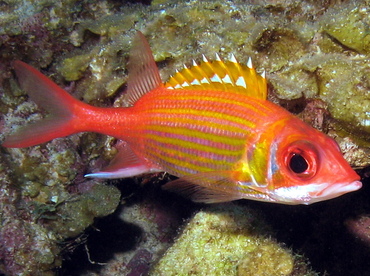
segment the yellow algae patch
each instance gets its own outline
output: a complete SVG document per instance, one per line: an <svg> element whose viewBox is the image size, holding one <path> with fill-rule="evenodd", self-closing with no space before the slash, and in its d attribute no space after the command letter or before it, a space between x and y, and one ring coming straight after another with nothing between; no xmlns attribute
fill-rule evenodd
<svg viewBox="0 0 370 276"><path fill-rule="evenodd" d="M167 251L159 262L155 265L150 274L151 276L192 275L198 275L231 276L236 275L240 276L279 275L289 275L293 272L294 266L294 257L290 251L284 248L276 242L271 239L266 237L267 233L267 228L260 219L250 210L244 207L233 204L224 204L217 206L212 206L196 214L190 221L176 241L174 245Z"/></svg>

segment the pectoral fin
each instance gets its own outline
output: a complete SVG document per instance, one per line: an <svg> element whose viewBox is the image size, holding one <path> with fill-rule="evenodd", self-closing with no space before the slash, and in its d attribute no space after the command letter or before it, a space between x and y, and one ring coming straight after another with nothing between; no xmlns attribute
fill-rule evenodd
<svg viewBox="0 0 370 276"><path fill-rule="evenodd" d="M215 172L208 172L189 175L177 179L162 186L163 189L173 191L189 198L194 202L215 203L226 202L241 199L250 199L262 201L276 201L269 197L267 193L264 192L264 188L256 185L253 181L249 182L243 182L233 179L234 172L230 171Z"/></svg>
<svg viewBox="0 0 370 276"><path fill-rule="evenodd" d="M240 192L240 188L230 177L232 172L228 171L218 172L208 172L189 175L180 178L164 185L162 189L173 191L182 195L188 197L195 202L212 203L224 202L241 199L243 196Z"/></svg>

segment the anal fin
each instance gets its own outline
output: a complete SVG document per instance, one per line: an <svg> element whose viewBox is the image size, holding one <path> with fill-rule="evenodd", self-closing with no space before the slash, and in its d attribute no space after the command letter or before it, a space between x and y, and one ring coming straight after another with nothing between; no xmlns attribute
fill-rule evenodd
<svg viewBox="0 0 370 276"><path fill-rule="evenodd" d="M123 178L131 177L147 173L159 172L163 170L155 167L145 160L138 157L131 149L128 144L123 142L118 148L118 152L112 160L109 165L102 170L94 173L86 174L85 177L100 178L110 179Z"/></svg>

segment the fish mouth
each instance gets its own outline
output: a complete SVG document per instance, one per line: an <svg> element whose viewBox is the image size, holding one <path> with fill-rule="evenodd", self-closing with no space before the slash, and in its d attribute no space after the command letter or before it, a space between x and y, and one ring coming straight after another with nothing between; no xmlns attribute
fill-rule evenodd
<svg viewBox="0 0 370 276"><path fill-rule="evenodd" d="M288 204L292 205L301 204L307 205L318 202L327 200L338 197L344 194L358 190L362 187L362 183L357 180L350 182L334 183L336 184L331 183L311 184L297 187L281 188L276 190L269 195L273 202Z"/></svg>
<svg viewBox="0 0 370 276"><path fill-rule="evenodd" d="M307 203L309 204L320 201L322 201L338 197L344 194L358 190L362 187L362 183L357 180L350 183L340 183L327 185L326 187L317 193L313 195L311 200Z"/></svg>

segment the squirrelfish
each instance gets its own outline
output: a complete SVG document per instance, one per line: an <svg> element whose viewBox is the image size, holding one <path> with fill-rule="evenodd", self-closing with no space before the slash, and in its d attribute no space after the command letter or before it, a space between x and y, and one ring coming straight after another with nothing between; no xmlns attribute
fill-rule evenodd
<svg viewBox="0 0 370 276"><path fill-rule="evenodd" d="M109 166L101 171L88 174L87 177L110 178L126 178L147 173L164 171L180 178L164 185L164 188L176 191L188 196L194 201L210 203L246 199L288 204L308 204L333 198L361 188L360 178L344 159L336 141L308 125L281 107L267 100L267 86L265 76L257 74L250 61L246 65L238 63L234 56L225 62L217 55L215 61L210 61L204 56L202 61L175 73L166 83L162 82L149 45L142 33L138 32L134 39L128 66L129 73L126 97L129 107L109 108L100 108L89 105L74 98L34 68L20 61L15 61L14 66L21 88L28 92L32 100L49 113L45 119L21 128L6 138L3 147L28 147L79 132L96 132L112 136L125 142Z"/></svg>

